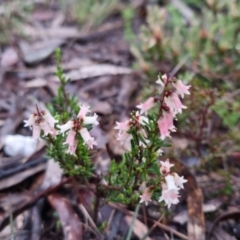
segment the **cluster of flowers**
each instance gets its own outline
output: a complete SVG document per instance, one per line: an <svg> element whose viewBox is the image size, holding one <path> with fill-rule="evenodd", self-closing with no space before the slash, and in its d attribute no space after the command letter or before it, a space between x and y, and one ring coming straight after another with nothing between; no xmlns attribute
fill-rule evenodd
<svg viewBox="0 0 240 240"><path fill-rule="evenodd" d="M170 82L170 80L167 76L166 74L162 76L162 80L159 78L156 83L160 84L159 94L163 93L163 98L151 97L146 101L142 103L137 106L141 111L141 113L145 113L146 112L154 106L157 102L161 102L161 111L162 111L157 123L160 131L160 137L163 141L166 137L170 137L170 133L176 131L173 121L178 113L182 113L182 109L188 108L187 107L183 105L179 97L180 95L183 99L185 94L190 94L189 90L190 86L184 85L181 80L171 81L172 85L175 89L175 91L170 90L166 90L166 88Z"/></svg>
<svg viewBox="0 0 240 240"><path fill-rule="evenodd" d="M135 111L137 112L133 112L131 117L130 119L123 122L116 122L117 126L116 125L115 129L119 130L117 140L121 142L121 144L122 144L127 141L128 141L133 137L128 132L132 127L136 127L144 138L146 137L146 135L144 129L140 127L143 126L148 123L148 118L140 115L139 111ZM147 139L146 140L147 142Z"/></svg>
<svg viewBox="0 0 240 240"><path fill-rule="evenodd" d="M176 131L174 124L174 120L178 113L182 113L182 109L187 108L182 103L179 97L180 95L183 99L185 94L190 94L189 90L190 86L185 85L181 80L170 79L166 74L159 78L156 83L160 85L159 90L159 94L163 97L151 97L146 101L137 105L137 108L140 109L140 112L136 112L135 116L130 119L120 123L118 122L115 128L119 130L118 135L118 140L122 143L127 140L131 139L131 135L128 133L132 126L137 126L141 134L145 137L144 131L141 129L141 125L146 125L149 121L147 117L140 115L145 113L152 108L159 102L160 104L159 113L159 118L157 122L159 130L160 135L160 139L163 140L167 137L171 137L170 133ZM170 174L170 169L173 165L168 160L165 162L160 161L161 165L160 171L164 177L165 181L162 185L162 195L159 200L160 201L164 200L168 207L179 202L179 190L187 180L183 179L183 177L179 177L177 173ZM146 188L142 195L140 195L140 203L144 202L147 203L150 199L152 195L152 187L148 187L150 188ZM169 84L171 83L173 89L169 89ZM158 149L158 153L162 153L162 149Z"/></svg>
<svg viewBox="0 0 240 240"><path fill-rule="evenodd" d="M183 176L180 177L177 173L173 172L174 173L170 173L170 168L175 165L170 163L169 164L169 160L164 161L160 161L161 166L160 169L161 174L164 176L164 180L162 184L162 194L160 198L159 197L159 202L164 201L165 201L166 205L170 208L171 204L177 204L179 201L179 190L184 188L182 184L187 182L187 180L183 178ZM145 202L146 206L149 203L147 202L152 200L151 199L153 193L153 189L154 188L150 187L149 188L145 188L145 189L142 195L140 195L140 203L141 203Z"/></svg>
<svg viewBox="0 0 240 240"><path fill-rule="evenodd" d="M173 81L171 82L176 91L169 90L165 90L170 81L167 75L163 75L161 81L160 77L157 82L160 86L159 90L159 94L163 93L163 98L161 99L157 97L151 97L146 101L136 106L141 110L134 113L136 114L130 119L123 122L117 122L115 129L119 130L117 139L123 144L127 140L131 139L131 135L127 132L131 129L132 125L141 129L140 125L144 125L148 123L148 117L140 115L145 113L149 110L155 106L157 102L161 102L161 114L159 118L157 123L159 128L160 133L160 137L163 141L166 137L170 137L170 133L176 131L174 124L174 120L178 113L182 113L182 109L187 108L184 106L179 98L179 94L183 99L185 94L190 94L189 90L190 86L184 85L181 80ZM139 130L141 134L145 137L144 131Z"/></svg>
<svg viewBox="0 0 240 240"><path fill-rule="evenodd" d="M89 148L93 148L93 145L98 145L94 139L90 134L86 127L86 125L90 124L97 125L99 124L97 120L98 115L94 114L93 116L88 116L89 111L89 106L80 105L80 110L78 114L76 119L69 121L63 125L57 125L58 121L46 110L39 110L37 106L36 112L30 115L29 119L24 121L25 123L25 127L29 126L33 131L33 137L39 140L41 131L42 130L45 136L50 135L54 138L59 134L63 134L67 132L66 142L65 140L64 144L68 144L68 148L67 153L74 155L76 150L77 144L77 135L79 132L84 141L88 146Z"/></svg>

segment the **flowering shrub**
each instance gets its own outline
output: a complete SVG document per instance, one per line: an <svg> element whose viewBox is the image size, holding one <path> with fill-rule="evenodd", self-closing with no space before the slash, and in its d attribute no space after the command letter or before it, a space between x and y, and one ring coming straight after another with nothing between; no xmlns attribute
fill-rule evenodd
<svg viewBox="0 0 240 240"><path fill-rule="evenodd" d="M157 79L157 94L151 97L144 102L137 105L136 110L131 113L130 119L123 122L117 122L115 127L118 131L118 135L117 139L120 143L125 145L127 149L121 162L112 161L109 171L105 176L101 176L94 173L89 149L92 149L97 143L89 132L94 125L98 125L97 114L90 114L90 107L79 104L75 98L70 98L65 90L65 86L67 82L63 75L63 71L60 65L60 56L58 52L58 66L56 74L59 78L61 83L59 88L58 95L51 107L54 118L47 109L41 109L37 105L36 110L25 122L25 126L30 126L33 130L33 137L38 139L41 137L47 141L48 150L48 154L58 162L67 175L71 175L83 183L86 183L95 179L96 188L99 196L111 200L129 204L138 202L147 204L152 199L158 198L159 202L164 201L168 207L179 202L179 190L184 188L184 183L188 181L174 172L170 171L173 166L168 160L159 162L158 158L163 152L162 148L169 146L168 142L172 132L176 131L174 124L174 120L186 107L181 102L180 97L183 99L185 94L189 94L189 87L182 82L165 74Z"/></svg>
<svg viewBox="0 0 240 240"><path fill-rule="evenodd" d="M174 124L174 120L178 114L182 112L182 109L187 108L182 103L179 96L184 97L185 94L190 94L189 91L190 86L184 85L181 80L176 80L175 78L171 78L165 74L157 80L158 93L153 97L151 97L144 102L136 106L140 111L134 111L131 115L130 119L117 124L116 129L119 129L118 139L121 143L130 146L124 155L121 163L113 162L107 177L107 182L114 185L123 186L122 193L117 193L116 197L111 200L123 201L127 203L138 199L139 188L143 185L147 185L140 196L140 202L148 203L154 194L156 198L159 194L159 190L161 185L162 192L159 201L165 201L169 208L173 204L178 203L179 194L179 190L186 181L183 177L179 177L177 173L171 173L170 169L173 165L168 160L164 162L160 160L160 171L159 166L158 158L163 152L162 147L168 147L167 140L170 136L171 132L176 131ZM157 110L147 115L147 112L153 108Z"/></svg>

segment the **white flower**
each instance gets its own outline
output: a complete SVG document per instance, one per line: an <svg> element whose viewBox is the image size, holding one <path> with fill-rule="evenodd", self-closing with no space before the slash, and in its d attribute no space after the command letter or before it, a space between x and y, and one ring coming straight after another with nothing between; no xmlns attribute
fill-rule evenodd
<svg viewBox="0 0 240 240"><path fill-rule="evenodd" d="M157 79L156 83L162 85L160 86L165 87L165 84L167 80L167 75L165 74L163 75L161 76L163 77L158 76L158 81Z"/></svg>
<svg viewBox="0 0 240 240"><path fill-rule="evenodd" d="M162 79L166 85L167 79L168 79L167 74L163 74L165 75L162 75Z"/></svg>
<svg viewBox="0 0 240 240"><path fill-rule="evenodd" d="M182 176L180 177L177 173L173 173L174 177L175 184L182 189L184 188L183 183L185 183L189 180L184 179L184 177Z"/></svg>
<svg viewBox="0 0 240 240"><path fill-rule="evenodd" d="M31 130L32 128L35 124L35 118L36 118L35 114L31 114L28 120L24 120L24 124L25 123L24 127L28 127L29 126Z"/></svg>
<svg viewBox="0 0 240 240"><path fill-rule="evenodd" d="M60 129L60 133L63 133L71 129L72 129L74 124L72 120L69 120L68 122L63 125L57 127L61 128Z"/></svg>
<svg viewBox="0 0 240 240"><path fill-rule="evenodd" d="M170 172L170 168L174 166L174 164L171 164L168 159L164 162L165 161L160 161L161 166L160 169L161 174L165 175L169 173Z"/></svg>
<svg viewBox="0 0 240 240"><path fill-rule="evenodd" d="M166 176L165 175L165 180L167 185L167 189L170 190L178 190L180 189L176 186L175 182L175 178L171 175L170 174Z"/></svg>
<svg viewBox="0 0 240 240"><path fill-rule="evenodd" d="M158 156L162 156L163 152L163 150L162 149L158 149L157 152Z"/></svg>
<svg viewBox="0 0 240 240"><path fill-rule="evenodd" d="M159 89L159 93L160 95L163 91L165 86L165 84L163 83L167 81L166 80L165 76L167 75L163 75L162 78L164 81L164 82L161 80L160 76L158 76L158 80L155 82L160 85Z"/></svg>
<svg viewBox="0 0 240 240"><path fill-rule="evenodd" d="M144 116L141 116L139 112L140 111L136 111L136 118L139 123L144 126L145 125L149 122L148 118Z"/></svg>
<svg viewBox="0 0 240 240"><path fill-rule="evenodd" d="M98 125L99 123L97 120L98 115L96 113L92 116L85 116L83 119L83 123L87 125L88 124Z"/></svg>

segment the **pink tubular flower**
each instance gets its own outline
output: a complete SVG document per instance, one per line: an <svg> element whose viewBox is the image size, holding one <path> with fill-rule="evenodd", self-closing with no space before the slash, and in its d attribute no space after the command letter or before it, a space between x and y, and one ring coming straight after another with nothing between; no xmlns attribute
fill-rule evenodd
<svg viewBox="0 0 240 240"><path fill-rule="evenodd" d="M54 138L57 134L57 130L53 127L51 127L49 123L46 121L44 121L40 123L39 127L43 130L44 134L44 136L47 136L49 134L53 136Z"/></svg>
<svg viewBox="0 0 240 240"><path fill-rule="evenodd" d="M66 152L67 153L73 155L77 155L75 154L77 146L77 141L75 145L70 145L69 143L68 148Z"/></svg>
<svg viewBox="0 0 240 240"><path fill-rule="evenodd" d="M53 136L54 138L57 134L57 130L54 127L55 123L57 122L47 110L42 110L40 111L37 107L37 111L33 114L32 113L28 120L24 120L25 124L24 127L29 126L32 130L33 128L33 137L37 139L40 138L40 135L42 129L44 133L44 136L46 136L49 134Z"/></svg>
<svg viewBox="0 0 240 240"><path fill-rule="evenodd" d="M175 131L176 128L175 128L173 120L174 120L175 114L169 111L170 112L165 112L164 110L163 115L163 117L167 123L168 127L169 130L171 131Z"/></svg>
<svg viewBox="0 0 240 240"><path fill-rule="evenodd" d="M180 176L176 173L171 174L173 175L169 174L165 175L165 182L167 183L162 184L162 194L160 198L159 197L159 202L164 201L165 201L166 205L168 205L168 208L170 208L171 204L177 204L179 201L179 189L182 188L183 188L183 183L187 182L187 180L182 177L178 177Z"/></svg>
<svg viewBox="0 0 240 240"><path fill-rule="evenodd" d="M71 129L68 133L66 140L64 144L68 144L68 148L67 153L72 154L70 155L75 155L75 153L77 145L76 132Z"/></svg>
<svg viewBox="0 0 240 240"><path fill-rule="evenodd" d="M122 145L125 141L131 140L130 139L132 138L130 134L128 134L129 129L130 131L131 126L137 126L140 134L144 137L144 133L146 135L145 131L142 130L144 129L141 129L140 125L146 125L148 122L149 121L147 117L143 116L140 115L139 111L136 111L132 116L132 118L123 122L116 122L117 126L114 128L119 130L117 140L121 142Z"/></svg>
<svg viewBox="0 0 240 240"><path fill-rule="evenodd" d="M146 112L154 106L156 102L154 98L155 97L151 97L143 103L139 103L141 104L137 105L137 108L141 109L140 110L140 114L144 114L142 113Z"/></svg>
<svg viewBox="0 0 240 240"><path fill-rule="evenodd" d="M41 128L39 125L35 125L32 127L33 131L32 137L36 139L39 139L40 138Z"/></svg>
<svg viewBox="0 0 240 240"><path fill-rule="evenodd" d="M170 137L170 131L175 131L175 127L173 123L173 119L175 114L174 114L171 112L163 112L163 116L159 118L158 123L157 121L159 129L161 137L160 137L163 141L166 137Z"/></svg>
<svg viewBox="0 0 240 240"><path fill-rule="evenodd" d="M171 206L171 204L175 204L179 203L179 198L178 200L179 196L178 191L177 189L168 189L165 183L164 185L163 183L162 188L162 194L160 198L159 197L159 202L164 201L165 201L165 202L169 209Z"/></svg>
<svg viewBox="0 0 240 240"><path fill-rule="evenodd" d="M116 122L117 126L114 128L119 130L119 133L127 132L130 128L130 124L129 120L127 120L123 122Z"/></svg>
<svg viewBox="0 0 240 240"><path fill-rule="evenodd" d="M185 94L189 95L190 94L189 89L189 88L192 86L183 84L181 80L179 80L175 83L173 83L173 85L176 89L177 92L183 99Z"/></svg>
<svg viewBox="0 0 240 240"><path fill-rule="evenodd" d="M158 123L158 129L159 127L161 138L160 136L161 140L163 140L167 137L170 137L170 133L167 122L166 122L164 118L160 117L157 123Z"/></svg>
<svg viewBox="0 0 240 240"><path fill-rule="evenodd" d="M123 144L127 141L128 141L133 137L127 132L130 130L131 126L135 126L134 125L138 127L140 131L138 132L144 135L145 131L141 131L140 125L146 125L144 124L148 123L148 118L140 115L139 111L136 111L130 120L127 120L123 122L117 122L117 126L114 128L119 130L117 140L121 142L121 144Z"/></svg>
<svg viewBox="0 0 240 240"><path fill-rule="evenodd" d="M89 106L81 105L80 108L80 110L77 116L78 118L82 118L86 117L86 114L91 111L89 109L90 107Z"/></svg>
<svg viewBox="0 0 240 240"><path fill-rule="evenodd" d="M68 122L61 126L59 126L60 130L60 133L64 133L68 131L69 131L67 137L65 144L68 144L68 150L67 152L74 155L77 147L77 133L80 133L84 141L88 146L89 148L93 148L93 145L97 145L97 144L93 137L91 137L88 131L83 125L92 124L96 125L99 124L97 120L97 113L92 116L86 116L89 111L90 113L89 107L87 106L82 105L78 114L76 119L72 120L69 120Z"/></svg>
<svg viewBox="0 0 240 240"><path fill-rule="evenodd" d="M171 164L168 159L164 162L162 161L160 161L161 166L160 169L161 174L165 175L169 173L170 172L170 168L174 166L174 164Z"/></svg>
<svg viewBox="0 0 240 240"><path fill-rule="evenodd" d="M120 141L121 145L125 144L123 143L127 141L132 137L126 132L130 129L131 124L130 126L130 120L127 120L123 122L116 122L117 126L116 125L115 129L119 130L117 140Z"/></svg>
<svg viewBox="0 0 240 240"><path fill-rule="evenodd" d="M169 97L165 97L164 99L166 104L174 114L181 113L182 113L182 109L186 109L187 107L182 104L177 94L178 93L172 93Z"/></svg>
<svg viewBox="0 0 240 240"><path fill-rule="evenodd" d="M118 135L117 140L120 141L121 145L122 145L127 141L128 141L133 137L126 132L122 132L124 133L118 133Z"/></svg>
<svg viewBox="0 0 240 240"><path fill-rule="evenodd" d="M138 196L141 198L139 203L141 203L145 202L145 205L148 205L148 202L152 200L151 199L153 193L151 189L149 188L145 188L145 189L142 195Z"/></svg>
<svg viewBox="0 0 240 240"><path fill-rule="evenodd" d="M55 123L59 122L50 114L51 113L46 110L44 110L41 112L45 120L49 125L50 127L54 128Z"/></svg>
<svg viewBox="0 0 240 240"><path fill-rule="evenodd" d="M90 148L92 149L93 147L93 145L97 145L97 144L94 139L93 136L92 138L89 132L86 128L81 128L80 131L80 133L82 137L85 142L89 147Z"/></svg>
<svg viewBox="0 0 240 240"><path fill-rule="evenodd" d="M117 126L114 128L119 130L117 140L121 142L121 144L123 144L128 141L131 140L132 136L128 132L133 126L137 127L138 133L140 133L145 139L146 137L146 133L142 126L146 125L149 121L147 117L143 116L140 115L139 111L137 111L133 113L131 118L130 119L120 123L118 122L117 121ZM146 141L147 143L147 140Z"/></svg>

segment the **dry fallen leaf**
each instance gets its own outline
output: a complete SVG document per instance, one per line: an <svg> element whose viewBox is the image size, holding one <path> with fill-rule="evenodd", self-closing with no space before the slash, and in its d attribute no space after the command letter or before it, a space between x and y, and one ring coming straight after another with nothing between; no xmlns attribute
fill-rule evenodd
<svg viewBox="0 0 240 240"><path fill-rule="evenodd" d="M41 37L50 38L66 39L67 38L77 38L85 35L81 34L77 28L73 27L60 27L45 29L35 28L31 26L27 25L23 27L23 33L28 36L35 38Z"/></svg>
<svg viewBox="0 0 240 240"><path fill-rule="evenodd" d="M55 208L58 213L64 233L65 240L81 240L82 238L82 224L79 219L77 215L71 205L68 199L65 198L60 195L56 194L51 194L48 198L49 201L51 205Z"/></svg>
<svg viewBox="0 0 240 240"><path fill-rule="evenodd" d="M135 219L133 229L134 234L138 236L141 239L148 231L148 230L147 226L137 219ZM125 216L124 218L127 223L128 223L130 227L131 226L133 218L132 216ZM146 240L150 240L153 238L147 237L146 236Z"/></svg>
<svg viewBox="0 0 240 240"><path fill-rule="evenodd" d="M84 66L77 70L73 70L65 74L65 75L67 79L71 79L73 81L79 80L96 77L107 75L116 75L129 74L133 71L130 68L122 67L117 66L108 64L92 64L94 65ZM54 76L53 75L50 79L54 81L59 81L58 77Z"/></svg>
<svg viewBox="0 0 240 240"><path fill-rule="evenodd" d="M34 64L39 62L45 59L53 53L57 47L64 43L64 40L54 38L56 39L52 39L41 41L42 42L37 42L31 45L24 41L20 41L19 43L20 49L21 50L24 62L28 63L29 64Z"/></svg>
<svg viewBox="0 0 240 240"><path fill-rule="evenodd" d="M21 172L14 174L14 178L12 175L3 179L0 180L0 190L2 190L8 188L17 184L21 182L29 177L34 175L42 171L46 168L46 163L43 163L32 167L28 169L22 170Z"/></svg>
<svg viewBox="0 0 240 240"><path fill-rule="evenodd" d="M177 160L175 159L171 159L170 161L175 164L175 168L180 170L179 171L180 175L183 175L185 179L189 181L185 184L185 188L187 192L188 221L187 224L188 238L191 240L205 240L205 220L203 212L203 195L201 189L198 187L197 182L194 176L187 167Z"/></svg>
<svg viewBox="0 0 240 240"><path fill-rule="evenodd" d="M10 47L6 49L3 53L1 57L1 59L0 66L3 67L10 67L16 64L19 60L18 54L17 53L15 49Z"/></svg>
<svg viewBox="0 0 240 240"><path fill-rule="evenodd" d="M25 82L24 86L27 88L35 88L47 86L48 84L46 80L42 78L38 78Z"/></svg>
<svg viewBox="0 0 240 240"><path fill-rule="evenodd" d="M237 238L234 238L236 237L230 235L223 229L219 227L217 227L217 229L216 227L212 237L207 239L208 240L237 240Z"/></svg>
<svg viewBox="0 0 240 240"><path fill-rule="evenodd" d="M187 184L188 197L187 195L188 211L188 218L189 218L187 226L189 239L194 240L205 240L205 223L203 211L203 195L201 190L197 185L197 183L193 175L189 174L189 175L184 177L188 180Z"/></svg>
<svg viewBox="0 0 240 240"><path fill-rule="evenodd" d="M93 106L92 111L92 112L96 112L98 114L106 115L110 115L113 111L112 106L106 101L96 101Z"/></svg>
<svg viewBox="0 0 240 240"><path fill-rule="evenodd" d="M188 219L188 214L186 210L182 211L173 217L173 221L182 225L186 223L187 223Z"/></svg>
<svg viewBox="0 0 240 240"><path fill-rule="evenodd" d="M56 162L52 159L51 159L47 161L47 166L45 174L43 181L41 185L41 189L46 189L55 185L58 185L61 181L63 173L63 171L60 167L58 162Z"/></svg>

